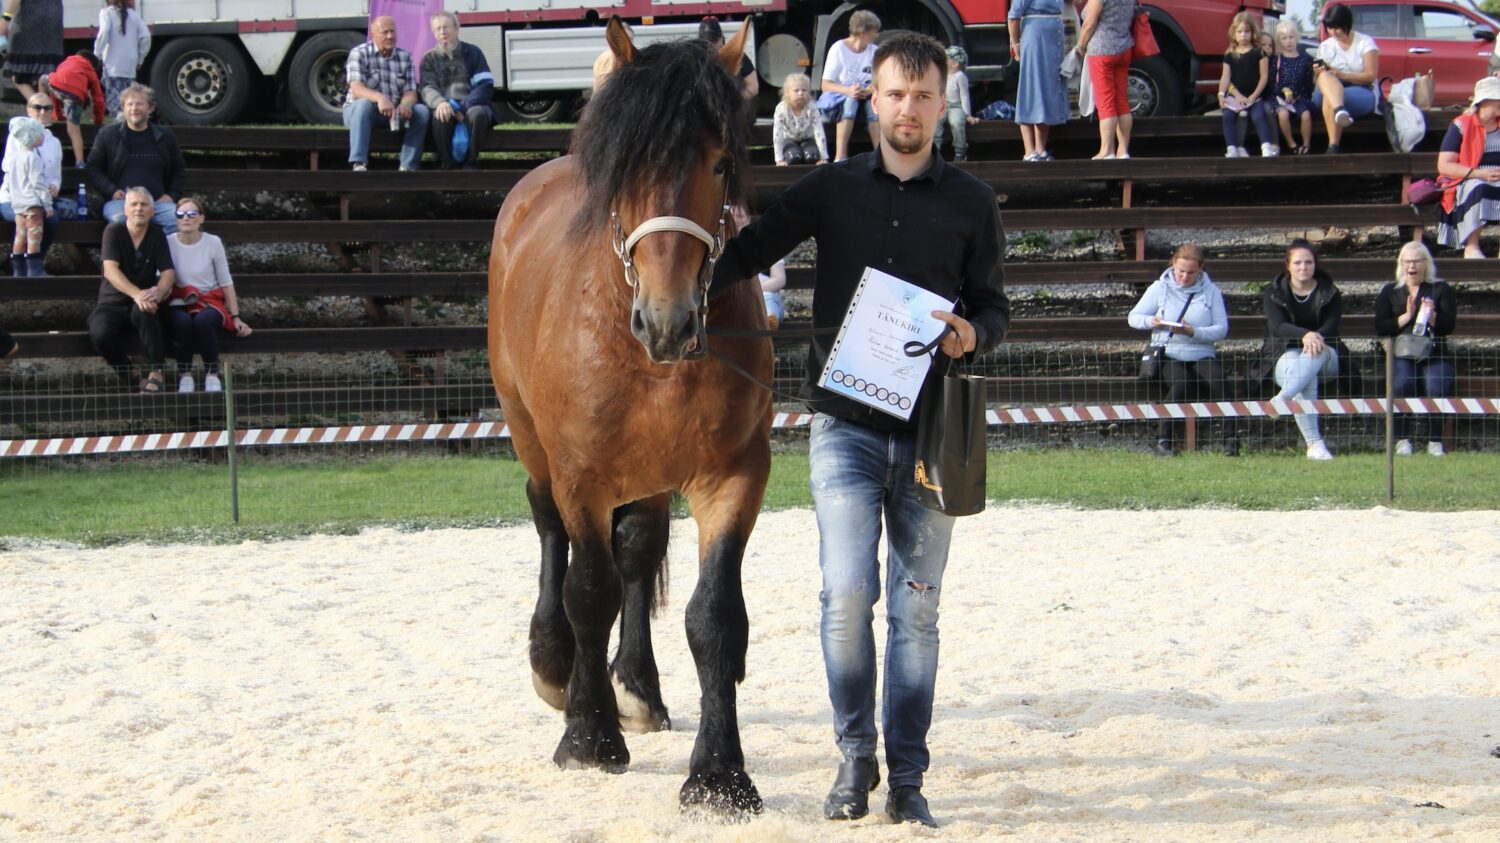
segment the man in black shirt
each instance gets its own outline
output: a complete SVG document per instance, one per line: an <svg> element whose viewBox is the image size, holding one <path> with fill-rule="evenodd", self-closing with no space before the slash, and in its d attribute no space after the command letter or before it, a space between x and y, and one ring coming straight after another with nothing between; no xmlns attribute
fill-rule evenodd
<svg viewBox="0 0 1500 843"><path fill-rule="evenodd" d="M150 88L137 83L129 86L120 96L123 122L113 123L100 129L87 156L87 177L90 185L104 200L102 217L107 222L123 222L125 218L125 192L127 188L140 186L147 189L153 198L153 220L167 234L176 232L175 201L183 195L185 163L174 135L169 129L149 122L154 105L154 94Z"/></svg>
<svg viewBox="0 0 1500 843"><path fill-rule="evenodd" d="M820 531L822 641L837 744L844 757L824 807L829 819L855 819L868 812L868 794L879 782L874 715L876 678L872 609L881 592L877 552L883 514L890 531L885 590L888 623L883 722L890 793L886 810L897 821L935 825L920 789L930 760L925 741L931 718L938 649L937 613L953 518L921 507L914 492L915 411L907 422L817 387L831 340L820 336L809 345L804 392L817 412L810 435L810 480ZM879 149L831 166L815 168L784 192L773 207L729 243L715 271L715 288L752 277L810 236L818 245L813 327L834 329L842 322L865 267L873 267L959 302L958 313L933 313L954 329L939 347L949 357L975 356L996 347L1009 323L1009 306L1003 291L1003 234L994 190L936 155L931 141L944 109L946 57L942 46L929 37L904 32L888 38L875 54L875 104L881 135Z"/></svg>
<svg viewBox="0 0 1500 843"><path fill-rule="evenodd" d="M129 327L136 331L145 352L150 374L141 384L142 392L157 393L164 389L165 347L158 312L159 305L169 297L175 283L175 271L168 243L162 229L152 223L153 198L146 188L132 187L126 192L125 203L126 222L109 224L105 229L101 243L103 274L96 306L88 318L89 333L95 349L126 379L131 365L122 338Z"/></svg>

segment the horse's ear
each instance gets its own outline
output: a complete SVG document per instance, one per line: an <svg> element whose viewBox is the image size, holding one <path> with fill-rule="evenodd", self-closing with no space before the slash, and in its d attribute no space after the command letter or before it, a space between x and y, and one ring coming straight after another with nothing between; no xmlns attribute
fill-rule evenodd
<svg viewBox="0 0 1500 843"><path fill-rule="evenodd" d="M752 26L751 20L747 18L743 23L736 35L721 47L717 56L717 62L727 70L733 78L738 79L741 65L741 61Z"/></svg>
<svg viewBox="0 0 1500 843"><path fill-rule="evenodd" d="M611 15L606 30L606 41L616 60L617 67L631 63L635 59L636 49L623 21L618 15Z"/></svg>

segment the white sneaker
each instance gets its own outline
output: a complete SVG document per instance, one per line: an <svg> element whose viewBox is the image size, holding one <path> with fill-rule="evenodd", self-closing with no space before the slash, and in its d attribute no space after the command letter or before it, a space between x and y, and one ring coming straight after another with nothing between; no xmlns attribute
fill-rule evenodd
<svg viewBox="0 0 1500 843"><path fill-rule="evenodd" d="M223 391L221 380L216 374L207 374L204 383L204 391L208 393L218 393Z"/></svg>
<svg viewBox="0 0 1500 843"><path fill-rule="evenodd" d="M1339 127L1346 127L1352 124L1353 119L1350 113L1346 110L1341 108L1336 111L1335 119L1336 123Z"/></svg>
<svg viewBox="0 0 1500 843"><path fill-rule="evenodd" d="M1395 449L1395 454L1399 456L1409 456L1413 454L1412 444L1409 439L1402 439L1397 441Z"/></svg>
<svg viewBox="0 0 1500 843"><path fill-rule="evenodd" d="M1446 453L1443 444L1439 441L1430 441L1427 446L1427 451L1430 456L1437 457L1443 457Z"/></svg>
<svg viewBox="0 0 1500 843"><path fill-rule="evenodd" d="M1322 461L1332 460L1333 456L1327 447L1324 441L1320 439L1309 445L1307 449L1307 458L1311 460Z"/></svg>
<svg viewBox="0 0 1500 843"><path fill-rule="evenodd" d="M1250 157L1248 150L1244 147L1236 147L1237 157L1244 158Z"/></svg>
<svg viewBox="0 0 1500 843"><path fill-rule="evenodd" d="M1238 152L1237 147L1233 146L1227 146L1226 151L1225 158L1238 158Z"/></svg>
<svg viewBox="0 0 1500 843"><path fill-rule="evenodd" d="M1281 151L1277 145L1266 143L1261 143L1261 153L1262 157L1278 157Z"/></svg>
<svg viewBox="0 0 1500 843"><path fill-rule="evenodd" d="M185 374L180 377L178 391L185 393L192 393L195 389L195 382L194 377L190 374Z"/></svg>
<svg viewBox="0 0 1500 843"><path fill-rule="evenodd" d="M353 172L367 172L367 164L364 162L354 162L350 165Z"/></svg>

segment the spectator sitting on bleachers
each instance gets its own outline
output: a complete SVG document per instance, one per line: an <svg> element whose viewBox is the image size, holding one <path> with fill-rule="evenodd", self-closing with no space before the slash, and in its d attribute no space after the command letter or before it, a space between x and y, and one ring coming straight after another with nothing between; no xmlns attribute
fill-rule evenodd
<svg viewBox="0 0 1500 843"><path fill-rule="evenodd" d="M826 164L829 159L821 111L811 106L810 78L804 73L791 73L784 78L782 89L782 98L775 109L773 119L773 152L775 164L782 167L791 164Z"/></svg>
<svg viewBox="0 0 1500 843"><path fill-rule="evenodd" d="M153 220L166 234L175 231L175 198L182 193L186 166L175 136L169 129L149 121L154 105L154 93L148 86L133 84L120 94L122 120L100 128L87 159L89 185L105 199L102 210L102 219L113 224L127 219L126 192L129 187L143 187L154 197Z"/></svg>
<svg viewBox="0 0 1500 843"><path fill-rule="evenodd" d="M191 366L195 352L202 357L205 369L204 392L221 392L222 384L219 375L219 331L229 331L240 337L250 336L251 328L242 319L222 240L201 230L206 218L202 202L194 197L184 197L177 202L178 231L167 238L176 276L166 314L175 348L179 375L179 392L192 392L196 386Z"/></svg>
<svg viewBox="0 0 1500 843"><path fill-rule="evenodd" d="M458 20L452 12L440 11L431 17L431 29L437 44L421 60L421 97L430 111L432 135L440 169L477 169L478 155L495 121L492 101L494 78L484 54L476 45L460 41ZM462 155L455 155L454 140L458 125L465 126L467 141Z"/></svg>
<svg viewBox="0 0 1500 843"><path fill-rule="evenodd" d="M1406 242L1399 252L1394 281L1384 286L1375 300L1375 331L1380 337L1398 337L1404 334L1431 336L1432 342L1429 350L1397 348L1391 394L1397 398L1427 397L1432 398L1452 397L1454 391L1456 371L1453 352L1447 338L1453 332L1456 322L1456 295L1452 287L1436 277L1436 269L1430 253L1420 241ZM1397 414L1394 420L1397 455L1412 455L1410 414ZM1427 452L1435 457L1445 455L1438 416L1427 415Z"/></svg>
<svg viewBox="0 0 1500 843"><path fill-rule="evenodd" d="M1277 23L1275 30L1276 51L1272 54L1270 67L1271 87L1267 94L1268 101L1274 101L1276 114L1287 148L1303 155L1309 153L1312 128L1313 60L1300 50L1300 35L1295 23L1284 20ZM1295 143L1291 124L1293 116L1298 118L1302 141L1300 145Z"/></svg>
<svg viewBox="0 0 1500 843"><path fill-rule="evenodd" d="M829 46L823 70L821 93L817 106L828 121L835 124L835 162L846 159L856 117L863 113L872 145L879 150L878 119L870 99L873 91L872 61L875 53L874 43L881 29L881 22L874 12L860 8L850 16L848 24L849 35Z"/></svg>
<svg viewBox="0 0 1500 843"><path fill-rule="evenodd" d="M1248 381L1256 388L1270 374L1280 389L1275 398L1317 400L1321 381L1331 380L1337 376L1341 359L1348 359L1348 352L1338 338L1342 309L1342 295L1329 274L1317 265L1317 253L1308 241L1297 238L1288 247L1285 268L1263 292L1263 306L1268 330L1259 359L1251 371ZM1334 458L1323 440L1317 415L1297 412L1293 416L1305 442L1307 457L1312 460L1330 460Z"/></svg>
<svg viewBox="0 0 1500 843"><path fill-rule="evenodd" d="M1438 160L1438 174L1457 181L1444 191L1438 231L1438 242L1451 247L1463 246L1465 258L1485 258L1480 243L1480 235L1486 223L1500 221L1500 77L1483 77L1475 84L1472 107L1454 118L1445 134Z"/></svg>
<svg viewBox="0 0 1500 843"><path fill-rule="evenodd" d="M1322 111L1329 140L1328 153L1339 153L1343 129L1356 119L1374 113L1378 100L1376 89L1379 78L1379 49L1375 41L1368 35L1353 30L1353 14L1346 6L1334 4L1328 7L1323 14L1323 25L1330 35L1319 46L1314 62L1314 73L1317 90L1313 96L1313 106Z"/></svg>
<svg viewBox="0 0 1500 843"><path fill-rule="evenodd" d="M1164 400L1168 403L1179 403L1195 396L1220 401L1228 397L1224 371L1216 355L1216 343L1228 335L1229 319L1223 296L1205 270L1202 250L1195 244L1182 244L1173 255L1171 265L1147 290L1128 315L1128 323L1133 329L1153 331L1154 344L1166 346L1160 374L1167 388ZM1175 423L1169 416L1160 421L1155 449L1158 455L1172 457ZM1237 426L1232 418L1225 420L1225 453L1231 457L1239 454Z"/></svg>
<svg viewBox="0 0 1500 843"><path fill-rule="evenodd" d="M351 49L346 64L348 91L343 107L343 122L350 132L349 162L353 171L367 171L370 136L377 122L402 136L399 170L416 172L419 168L431 113L427 107L419 102L411 53L396 45L397 34L395 20L388 16L379 16L370 25L370 40Z"/></svg>
<svg viewBox="0 0 1500 843"><path fill-rule="evenodd" d="M42 145L38 148L44 167L48 188L53 197L53 215L44 218L42 250L44 255L55 238L59 220L76 218L76 201L60 195L62 161L63 153L60 141L48 130L44 135ZM49 96L37 91L28 101L26 113L44 126L48 126L53 121L53 109ZM8 191L0 177L0 217L7 222L14 222L15 216ZM7 140L3 162L0 169L8 172L15 152L14 145Z"/></svg>
<svg viewBox="0 0 1500 843"><path fill-rule="evenodd" d="M1279 153L1271 126L1268 105L1269 58L1256 44L1259 33L1254 16L1247 12L1235 14L1230 27L1230 44L1223 57L1218 97L1222 110L1222 122L1228 157L1249 157L1245 146L1248 124L1254 124L1263 157L1273 157Z"/></svg>
<svg viewBox="0 0 1500 843"><path fill-rule="evenodd" d="M101 245L103 276L96 305L88 318L89 335L95 348L115 369L125 383L129 383L131 363L124 346L124 331L132 326L143 344L149 375L139 383L142 393L159 393L164 390L165 346L158 310L160 303L168 298L175 282L171 252L162 228L153 222L153 199L150 190L137 186L128 189L124 198L126 222L110 223L104 230Z"/></svg>

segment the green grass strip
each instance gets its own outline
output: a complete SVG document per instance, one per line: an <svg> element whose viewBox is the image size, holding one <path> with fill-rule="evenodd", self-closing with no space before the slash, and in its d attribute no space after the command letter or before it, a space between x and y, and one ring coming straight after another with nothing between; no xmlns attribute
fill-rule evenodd
<svg viewBox="0 0 1500 843"><path fill-rule="evenodd" d="M516 460L493 456L387 456L363 458L323 457L244 461L240 473L240 525L231 523L227 466L189 461L120 464L58 460L0 463L0 537L0 548L42 538L97 546L127 541L228 542L291 537L313 533L349 533L374 524L414 529L528 522L524 472ZM989 494L996 503L1042 503L1092 509L1238 508L1255 510L1358 509L1386 505L1384 456L1372 453L1343 454L1330 463L1314 463L1293 452L1257 452L1233 459L1205 452L1164 459L1126 450L1031 449L990 453ZM1439 460L1423 455L1398 459L1395 508L1438 511L1495 509L1500 501L1500 454L1457 452ZM765 509L810 507L807 457L801 453L775 454Z"/></svg>

